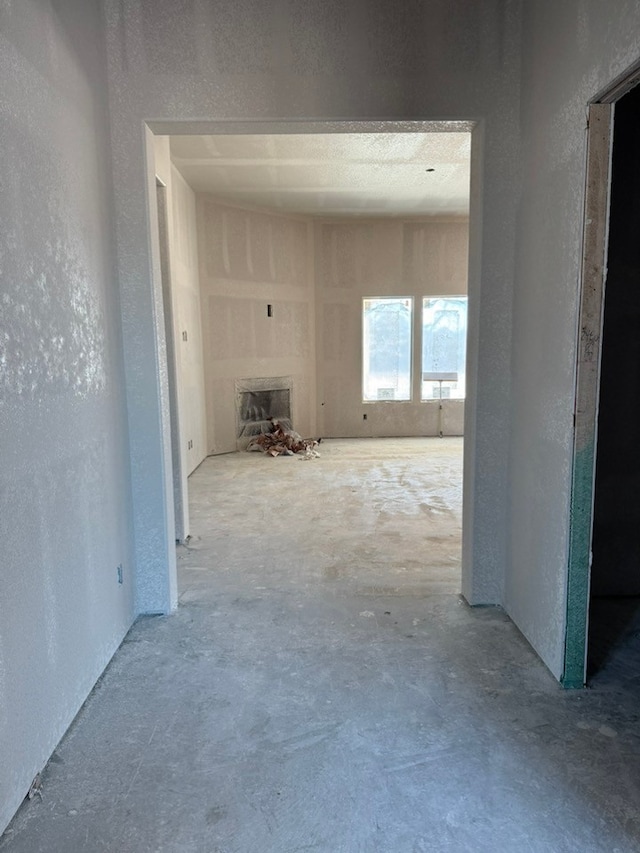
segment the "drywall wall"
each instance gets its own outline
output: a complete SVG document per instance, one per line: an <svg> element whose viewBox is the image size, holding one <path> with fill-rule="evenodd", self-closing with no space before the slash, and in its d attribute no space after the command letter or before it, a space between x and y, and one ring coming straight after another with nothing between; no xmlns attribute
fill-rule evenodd
<svg viewBox="0 0 640 853"><path fill-rule="evenodd" d="M187 444L186 449L187 473L191 473L207 455L206 418L203 348L198 260L196 202L195 194L173 165L171 171L172 223L171 249L172 287L174 295L174 333L179 366L179 389L180 409L184 414L182 434Z"/></svg>
<svg viewBox="0 0 640 853"><path fill-rule="evenodd" d="M179 413L179 433L182 444L181 453L187 477L206 456L206 420L204 390L204 370L197 240L196 195L171 162L168 136L154 137L155 173L165 186L167 196L168 253L171 305Z"/></svg>
<svg viewBox="0 0 640 853"><path fill-rule="evenodd" d="M311 223L305 218L245 209L220 203L208 194L197 194L201 298L205 362L207 418L210 454L234 451L238 444L236 413L236 384L243 380L286 377L292 379L291 402L293 426L303 435L315 434L315 312Z"/></svg>
<svg viewBox="0 0 640 853"><path fill-rule="evenodd" d="M312 0L302 6L283 0L254 0L224 7L201 0L105 0L119 257L134 475L134 517L139 571L170 589L172 570L166 571L168 514L160 493L170 491L166 470L161 483L168 434L158 425L165 422L163 390L156 383L163 348L158 344L151 276L153 257L148 239L149 195L144 173L145 147L139 128L146 120L156 133L283 130L287 132L413 129L407 119L475 121L472 148L473 159L471 225L477 235L471 242L469 297L471 362L465 419L465 518L463 591L471 602L496 602L502 599L507 539L508 470L506 448L509 442L511 331L511 297L519 167L518 158L520 0L491 0L481 4L458 0L393 6L383 0ZM144 533L150 528L156 533L153 541Z"/></svg>
<svg viewBox="0 0 640 853"><path fill-rule="evenodd" d="M369 220L320 222L315 225L316 260L318 391L318 430L321 435L340 437L438 435L440 425L437 401L421 401L421 322L422 300L425 296L463 295L467 293L468 255L468 222L464 220L432 220L373 219ZM363 297L409 296L413 301L414 318L412 342L412 400L362 403L362 321ZM444 399L441 425L445 435L463 435L464 402Z"/></svg>
<svg viewBox="0 0 640 853"><path fill-rule="evenodd" d="M562 676L568 552L568 534L573 428L573 412L585 169L586 105L640 57L640 7L631 1L608 4L579 0L560 4L548 0L524 5L522 73L522 191L517 220L517 251L514 279L511 409L512 428L509 452L509 537L505 600L508 612L557 676Z"/></svg>
<svg viewBox="0 0 640 853"><path fill-rule="evenodd" d="M2 212L0 243L0 522L3 550L0 566L0 831L7 824L133 621L133 547L129 520L131 508L118 296L116 280L104 50L98 1L76 0L53 3L25 1L0 8L0 73L3 81L0 105L0 208Z"/></svg>

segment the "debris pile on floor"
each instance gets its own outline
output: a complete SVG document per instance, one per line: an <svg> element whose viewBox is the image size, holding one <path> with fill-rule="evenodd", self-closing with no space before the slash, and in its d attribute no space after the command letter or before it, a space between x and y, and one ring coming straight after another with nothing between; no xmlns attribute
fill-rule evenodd
<svg viewBox="0 0 640 853"><path fill-rule="evenodd" d="M286 428L276 419L270 419L270 431L256 436L248 443L247 451L261 451L271 456L288 456L297 455L302 459L310 459L317 458L321 455L316 449L322 439L303 439L295 430Z"/></svg>

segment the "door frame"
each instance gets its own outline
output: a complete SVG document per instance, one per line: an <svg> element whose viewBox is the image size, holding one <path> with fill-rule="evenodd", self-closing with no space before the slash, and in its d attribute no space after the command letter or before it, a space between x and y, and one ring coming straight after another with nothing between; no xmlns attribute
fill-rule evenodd
<svg viewBox="0 0 640 853"><path fill-rule="evenodd" d="M640 82L640 61L617 79L588 105L586 169L579 315L577 338L576 385L574 414L574 434L569 525L569 548L564 660L562 684L565 688L581 688L586 684L587 665L595 475L604 300L606 283L611 187L611 171L615 102Z"/></svg>
<svg viewBox="0 0 640 853"><path fill-rule="evenodd" d="M173 300L173 284L171 270L171 250L169 232L169 214L168 210L169 198L166 184L156 174L156 192L157 196L161 286L165 336L169 403L175 532L176 543L185 543L189 534L189 519L187 465L184 457L179 399L178 378Z"/></svg>
<svg viewBox="0 0 640 853"><path fill-rule="evenodd" d="M564 672L561 681L565 688L583 687L585 683L589 608L592 531L602 329L608 238L611 154L612 147L613 109L611 104L591 104L589 108L587 135L587 176L586 180L580 305L574 417L574 437L571 492Z"/></svg>
<svg viewBox="0 0 640 853"><path fill-rule="evenodd" d="M288 134L422 133L463 131L471 134L468 282L469 309L467 339L467 395L465 404L461 588L463 596L471 604L487 604L486 592L477 592L476 566L473 556L473 537L474 519L477 509L474 492L476 396L468 392L473 389L478 360L479 334L468 334L480 321L480 274L481 268L484 147L484 122L480 119L415 120L209 120L148 119L144 123L147 188L147 223L153 233L157 213L149 208L155 205L155 154L152 141L155 136L247 134ZM174 530L176 509L173 502L173 481L171 475L171 432L165 428L162 432L166 505L165 510L168 529ZM154 293L161 293L160 258L157 237L150 236L150 273ZM155 331L159 381L162 385L166 377L166 350L163 324L156 320ZM177 581L174 556L169 568L170 586L175 590Z"/></svg>

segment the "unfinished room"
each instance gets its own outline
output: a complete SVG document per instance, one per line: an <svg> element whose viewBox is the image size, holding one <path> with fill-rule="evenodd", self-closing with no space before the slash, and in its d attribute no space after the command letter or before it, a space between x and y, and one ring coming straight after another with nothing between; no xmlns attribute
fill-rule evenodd
<svg viewBox="0 0 640 853"><path fill-rule="evenodd" d="M5 546L0 564L0 853L375 853L636 851L640 844L640 600L637 581L636 446L632 424L637 404L636 306L640 17L639 4L540 0L352 0L27 0L0 3L0 518Z"/></svg>
<svg viewBox="0 0 640 853"><path fill-rule="evenodd" d="M244 522L246 506L254 530L262 517L269 526L290 518L310 545L300 553L301 565L315 565L311 573L359 577L360 587L394 589L394 574L402 585L460 592L462 457L467 319L468 220L471 133L453 126L448 132L285 134L156 137L154 141L159 243L169 372L175 503L179 509L175 538L193 548L198 529L189 524L188 477L209 457L192 481L193 489L210 477L211 500L222 494L228 507L233 484L240 504L228 517ZM283 457L323 461L314 475ZM265 514L270 494L279 493L279 512ZM280 458L280 465L266 465L248 450ZM357 552L344 552L347 532ZM311 544L314 533L325 542L321 547ZM329 507L340 511L329 523Z"/></svg>

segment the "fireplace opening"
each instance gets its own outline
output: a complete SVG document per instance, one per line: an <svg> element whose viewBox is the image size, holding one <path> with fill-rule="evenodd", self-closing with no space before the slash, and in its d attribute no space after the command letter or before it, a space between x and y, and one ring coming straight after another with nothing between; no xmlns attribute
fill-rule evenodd
<svg viewBox="0 0 640 853"><path fill-rule="evenodd" d="M292 429L291 412L291 381L283 377L270 379L243 380L237 383L237 417L238 423L237 438L247 440L257 435L270 432L273 420L277 420L287 429Z"/></svg>

